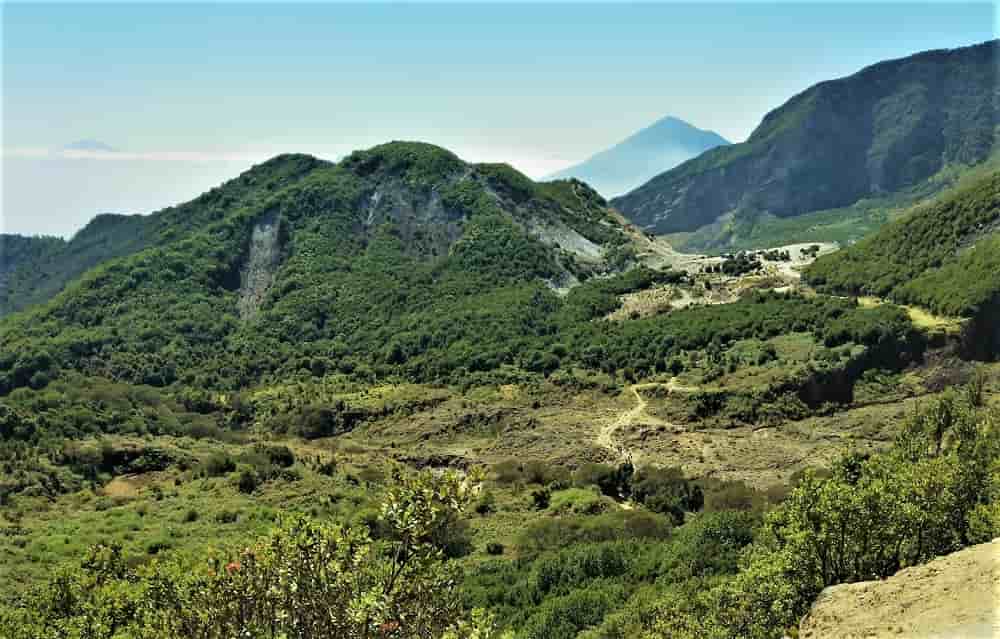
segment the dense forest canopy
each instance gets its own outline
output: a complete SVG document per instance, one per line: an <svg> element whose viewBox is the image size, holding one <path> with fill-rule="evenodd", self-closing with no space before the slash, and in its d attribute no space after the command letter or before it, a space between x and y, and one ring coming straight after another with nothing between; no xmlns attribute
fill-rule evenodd
<svg viewBox="0 0 1000 639"><path fill-rule="evenodd" d="M911 213L855 245L819 259L805 271L805 279L822 291L889 297L897 302L917 304L942 315L971 317L986 312L994 313L1000 291L998 238L1000 234L1000 173L996 171L960 187L928 204L916 207Z"/></svg>

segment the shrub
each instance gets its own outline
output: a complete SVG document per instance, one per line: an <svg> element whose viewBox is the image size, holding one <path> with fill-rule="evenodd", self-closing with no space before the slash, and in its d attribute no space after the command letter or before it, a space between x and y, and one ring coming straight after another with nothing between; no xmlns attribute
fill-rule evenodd
<svg viewBox="0 0 1000 639"><path fill-rule="evenodd" d="M203 469L206 475L210 477L217 477L230 474L236 470L236 463L228 454L222 453L214 453L203 463Z"/></svg>
<svg viewBox="0 0 1000 639"><path fill-rule="evenodd" d="M540 461L530 461L524 463L522 467L523 478L525 482L544 486L548 484L566 479L568 477L568 473L563 467Z"/></svg>
<svg viewBox="0 0 1000 639"><path fill-rule="evenodd" d="M683 474L679 468L668 468L664 469L648 468L641 471L637 476L633 486L633 497L654 512L669 514L677 525L684 522L684 513L697 511L702 508L704 501L701 489L684 478Z"/></svg>
<svg viewBox="0 0 1000 639"><path fill-rule="evenodd" d="M716 512L732 510L739 511L760 511L764 509L767 501L763 495L742 482L722 480L701 480L704 486L704 508L706 512Z"/></svg>
<svg viewBox="0 0 1000 639"><path fill-rule="evenodd" d="M612 500L589 487L590 488L571 488L552 493L551 509L554 513L563 514L588 515L596 515L604 512L615 504Z"/></svg>
<svg viewBox="0 0 1000 639"><path fill-rule="evenodd" d="M337 467L337 464L335 460L330 460L321 463L316 469L319 474L329 477L331 477L335 475Z"/></svg>
<svg viewBox="0 0 1000 639"><path fill-rule="evenodd" d="M150 555L156 555L166 550L169 550L173 545L171 541L163 539L160 539L149 542L146 546L146 552Z"/></svg>
<svg viewBox="0 0 1000 639"><path fill-rule="evenodd" d="M227 523L235 523L239 517L239 511L225 509L225 510L220 511L216 514L215 519L218 523L226 524Z"/></svg>
<svg viewBox="0 0 1000 639"><path fill-rule="evenodd" d="M641 539L667 539L674 525L670 519L655 513L639 510L614 510L595 516L566 516L541 518L531 522L518 537L517 546L523 555L531 556L548 550L565 547L575 543Z"/></svg>
<svg viewBox="0 0 1000 639"><path fill-rule="evenodd" d="M259 479L257 475L253 470L245 469L240 474L238 482L238 488L240 492L247 494L254 492L259 484Z"/></svg>
<svg viewBox="0 0 1000 639"><path fill-rule="evenodd" d="M485 516L494 512L495 510L495 496L490 490L483 490L478 501L476 502L475 511L477 514Z"/></svg>
<svg viewBox="0 0 1000 639"><path fill-rule="evenodd" d="M286 446L282 445L278 446L274 445L259 445L254 449L265 456L270 463L283 468L287 468L291 466L295 463L295 457L292 451Z"/></svg>
<svg viewBox="0 0 1000 639"><path fill-rule="evenodd" d="M610 584L598 583L586 590L576 590L566 595L546 600L529 618L521 634L525 639L574 639L581 630L600 623L606 613L621 606L627 598L628 589L619 584Z"/></svg>
<svg viewBox="0 0 1000 639"><path fill-rule="evenodd" d="M544 510L550 505L551 494L548 489L544 488L532 491L531 495L535 508L539 510Z"/></svg>
<svg viewBox="0 0 1000 639"><path fill-rule="evenodd" d="M312 639L393 635L401 638L438 637L445 639L492 638L490 619L479 612L466 619L457 588L458 576L455 566L441 561L438 550L423 539L439 517L457 516L468 502L469 493L457 474L440 479L425 475L393 485L383 506L383 518L393 540L373 541L364 530L319 524L300 516L287 519L262 540L234 556L209 556L213 571L203 570L204 558L192 566L170 559L134 569L117 545L94 547L78 566L62 572L20 608L0 608L4 631L17 639L62 639L67 628L87 628L87 637L156 637L160 639L186 639L192 637L279 636L302 637L305 627ZM159 553L158 541L147 548Z"/></svg>
<svg viewBox="0 0 1000 639"><path fill-rule="evenodd" d="M524 480L524 474L520 464L514 460L505 460L494 465L492 469L495 476L496 481L501 484L510 484Z"/></svg>
<svg viewBox="0 0 1000 639"><path fill-rule="evenodd" d="M574 477L576 485L581 486L593 485L598 487L603 494L617 499L630 496L632 489L631 482L634 468L630 462L626 462L616 467L605 464L591 463L582 465L576 472Z"/></svg>

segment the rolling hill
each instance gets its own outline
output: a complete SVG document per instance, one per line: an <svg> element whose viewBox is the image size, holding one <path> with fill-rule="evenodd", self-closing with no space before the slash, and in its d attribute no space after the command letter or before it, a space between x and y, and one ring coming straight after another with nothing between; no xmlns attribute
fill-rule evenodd
<svg viewBox="0 0 1000 639"><path fill-rule="evenodd" d="M988 158L995 144L1000 92L995 74L1000 46L997 40L966 48L930 51L870 66L851 76L814 85L768 114L746 142L713 149L658 176L611 203L641 228L656 233L697 233L686 238L688 248L723 248L740 242L759 223L849 206L863 199L905 192L953 168L974 165Z"/></svg>
<svg viewBox="0 0 1000 639"><path fill-rule="evenodd" d="M376 360L405 364L416 376L435 377L456 369L490 370L513 357L519 339L552 330L543 310L558 298L554 291L595 274L617 269L631 262L630 234L597 193L576 180L536 184L506 165L468 165L446 150L426 144L397 142L354 153L335 166L306 156L280 156L190 203L136 220L140 232L117 235L118 217L100 247L65 267L58 255L81 245L88 232L54 250L59 279L67 279L101 257L113 257L85 273L51 301L10 317L0 328L2 388L45 385L49 373L64 366L122 381L160 385L183 381L205 387L239 387L275 370L346 368ZM16 282L21 299L39 298L50 292ZM484 333L494 341L476 342Z"/></svg>
<svg viewBox="0 0 1000 639"><path fill-rule="evenodd" d="M654 176L702 153L712 148L729 144L729 142L713 131L701 130L680 119L668 116L639 131L626 139L578 164L553 174L546 179L576 178L586 182L606 197L621 195L644 183Z"/></svg>

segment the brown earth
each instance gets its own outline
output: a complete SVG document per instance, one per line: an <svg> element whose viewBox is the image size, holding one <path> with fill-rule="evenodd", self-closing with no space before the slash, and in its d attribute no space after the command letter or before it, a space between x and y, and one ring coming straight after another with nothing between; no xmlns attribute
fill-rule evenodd
<svg viewBox="0 0 1000 639"><path fill-rule="evenodd" d="M800 639L879 639L888 637L914 639L980 639L1000 637L1000 537L989 543L978 545L934 560L926 564L905 569L884 580L834 586L823 591L800 626Z"/></svg>

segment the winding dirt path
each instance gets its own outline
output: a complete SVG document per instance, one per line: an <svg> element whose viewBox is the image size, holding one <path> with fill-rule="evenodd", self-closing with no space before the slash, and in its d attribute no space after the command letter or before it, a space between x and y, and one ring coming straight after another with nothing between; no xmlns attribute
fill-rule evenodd
<svg viewBox="0 0 1000 639"><path fill-rule="evenodd" d="M635 406L622 412L612 421L602 427L595 439L596 444L612 453L621 463L629 459L633 464L638 465L641 457L641 451L630 449L624 445L615 441L615 434L619 429L634 424L662 425L674 427L674 425L661 419L652 416L646 413L648 402L639 391L650 388L663 387L670 393L677 391L691 392L694 388L680 386L675 376L665 383L658 382L638 384L634 384L628 387L628 391L632 393L636 401Z"/></svg>

